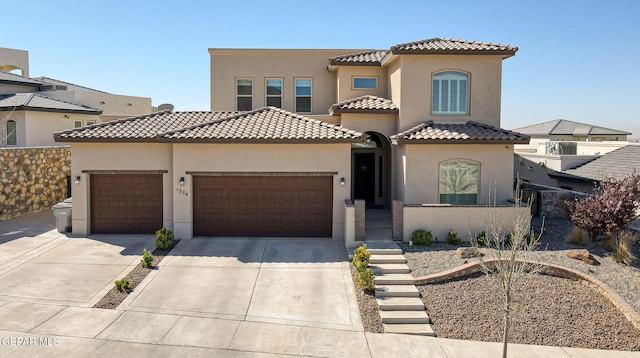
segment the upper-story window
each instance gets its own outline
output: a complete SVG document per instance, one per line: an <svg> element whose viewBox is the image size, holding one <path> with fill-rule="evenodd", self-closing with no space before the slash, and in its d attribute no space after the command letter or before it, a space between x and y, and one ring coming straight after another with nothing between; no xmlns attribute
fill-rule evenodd
<svg viewBox="0 0 640 358"><path fill-rule="evenodd" d="M468 114L468 105L469 75L465 73L456 71L446 71L433 74L432 85L432 114Z"/></svg>
<svg viewBox="0 0 640 358"><path fill-rule="evenodd" d="M353 77L352 84L352 88L357 90L358 89L377 89L378 87L378 78L376 77Z"/></svg>
<svg viewBox="0 0 640 358"><path fill-rule="evenodd" d="M16 121L12 120L8 120L6 123L6 133L7 139L6 141L7 145L16 146L17 144L17 130Z"/></svg>
<svg viewBox="0 0 640 358"><path fill-rule="evenodd" d="M79 128L83 126L83 121L81 120L75 120L74 123L74 128Z"/></svg>
<svg viewBox="0 0 640 358"><path fill-rule="evenodd" d="M283 80L280 78L266 78L265 81L265 87L266 100L265 102L267 106L271 106L275 107L282 108L282 88Z"/></svg>
<svg viewBox="0 0 640 358"><path fill-rule="evenodd" d="M252 102L253 94L253 79L249 78L237 78L236 81L236 110L241 111L248 111L253 109L253 100Z"/></svg>
<svg viewBox="0 0 640 358"><path fill-rule="evenodd" d="M295 112L308 113L312 113L312 79L305 78L307 79L295 79Z"/></svg>
<svg viewBox="0 0 640 358"><path fill-rule="evenodd" d="M455 159L440 163L439 168L439 199L441 204L464 205L477 205L478 196L479 168L479 163L474 161L462 159Z"/></svg>

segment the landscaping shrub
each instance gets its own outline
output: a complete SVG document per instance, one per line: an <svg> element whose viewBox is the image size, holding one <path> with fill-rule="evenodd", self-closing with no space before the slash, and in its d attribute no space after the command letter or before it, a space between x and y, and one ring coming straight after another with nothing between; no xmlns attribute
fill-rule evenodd
<svg viewBox="0 0 640 358"><path fill-rule="evenodd" d="M636 258L632 251L632 247L638 240L638 236L634 233L628 230L624 230L618 234L616 238L612 256L615 261L629 266L633 264Z"/></svg>
<svg viewBox="0 0 640 358"><path fill-rule="evenodd" d="M575 245L579 245L583 243L584 235L584 230L576 226L574 226L571 232L566 236L565 237L565 242L570 243Z"/></svg>
<svg viewBox="0 0 640 358"><path fill-rule="evenodd" d="M143 268L151 268L151 265L154 259L154 257L151 252L144 248L143 251L143 255L141 259L141 264Z"/></svg>
<svg viewBox="0 0 640 358"><path fill-rule="evenodd" d="M484 246L488 245L486 231L482 230L484 231L482 231L476 235L475 239L478 246Z"/></svg>
<svg viewBox="0 0 640 358"><path fill-rule="evenodd" d="M375 275L372 270L368 267L370 260L370 252L366 248L366 244L361 244L354 252L352 263L356 269L357 273L358 273L357 284L364 289L368 291L373 291L375 287L374 282Z"/></svg>
<svg viewBox="0 0 640 358"><path fill-rule="evenodd" d="M452 228L448 233L446 241L448 243L452 245L456 245L460 243L462 241L461 240L456 230Z"/></svg>
<svg viewBox="0 0 640 358"><path fill-rule="evenodd" d="M424 229L420 229L415 231L412 233L412 239L411 239L415 245L428 246L432 244L432 235L431 231L423 230Z"/></svg>
<svg viewBox="0 0 640 358"><path fill-rule="evenodd" d="M164 227L163 226L160 230L156 231L156 241L155 243L157 248L160 249L165 250L171 248L173 244L174 236L172 231L168 230Z"/></svg>
<svg viewBox="0 0 640 358"><path fill-rule="evenodd" d="M130 282L129 281L127 278L123 278L123 279L115 281L115 285L117 290L122 292L126 292L126 291L129 287Z"/></svg>

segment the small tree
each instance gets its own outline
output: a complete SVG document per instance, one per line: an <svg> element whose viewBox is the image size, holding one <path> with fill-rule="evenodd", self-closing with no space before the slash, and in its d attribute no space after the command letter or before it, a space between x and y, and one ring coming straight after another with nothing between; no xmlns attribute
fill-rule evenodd
<svg viewBox="0 0 640 358"><path fill-rule="evenodd" d="M619 180L612 178L606 178L594 189L594 193L581 198L576 198L568 203L570 208L570 217L574 225L588 232L592 244L599 235L612 235L616 232L625 228L631 222L638 218L638 209L640 205L640 174L635 172Z"/></svg>
<svg viewBox="0 0 640 358"><path fill-rule="evenodd" d="M524 287L528 279L541 270L541 266L533 264L527 260L529 254L537 248L542 234L542 227L539 234L530 234L531 213L531 199L524 203L518 185L516 189L513 226L511 231L505 231L503 217L497 210L495 196L490 206L486 222L487 228L485 236L480 240L469 233L470 242L476 251L486 254L478 256L482 272L489 276L494 277L498 282L495 291L497 298L496 304L502 313L503 323L503 358L507 357L508 338L511 327L511 313L518 307L513 297L514 287Z"/></svg>

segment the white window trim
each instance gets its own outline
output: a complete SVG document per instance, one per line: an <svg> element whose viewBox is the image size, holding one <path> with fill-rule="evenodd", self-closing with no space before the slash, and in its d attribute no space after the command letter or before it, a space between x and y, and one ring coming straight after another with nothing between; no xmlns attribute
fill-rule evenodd
<svg viewBox="0 0 640 358"><path fill-rule="evenodd" d="M235 95L234 99L235 105L236 112L237 111L239 111L238 106L238 99L239 97L246 98L251 98L252 108L249 110L253 109L253 108L255 104L253 100L254 95L255 91L255 83L254 78L250 77L237 77L234 82L235 88L234 87ZM238 81L241 80L250 80L251 82L251 95L239 95L238 92Z"/></svg>
<svg viewBox="0 0 640 358"><path fill-rule="evenodd" d="M294 108L294 112L299 113L313 113L313 78L307 77L296 77L298 78L294 78L294 106L297 108ZM297 92L296 80L310 80L311 82L310 91L310 95L298 95ZM309 97L310 99L310 110L311 111L307 112L298 111L297 106L297 98L299 97Z"/></svg>
<svg viewBox="0 0 640 358"><path fill-rule="evenodd" d="M87 126L94 125L97 123L96 120L87 120L86 123Z"/></svg>
<svg viewBox="0 0 640 358"><path fill-rule="evenodd" d="M273 98L278 97L280 98L280 107L281 109L284 105L284 79L279 77L267 77L264 82L265 86L264 88L265 100L265 106L269 105L268 104L268 98L271 97ZM267 81L270 80L279 80L280 82L281 87L281 91L280 95L269 95L267 89Z"/></svg>
<svg viewBox="0 0 640 358"><path fill-rule="evenodd" d="M376 90L379 88L379 77L377 76L352 76L351 83L351 89L355 91L359 91ZM375 79L377 85L373 88L355 87L355 79Z"/></svg>
<svg viewBox="0 0 640 358"><path fill-rule="evenodd" d="M432 73L430 86L431 84L431 115L469 115L470 113L471 82L471 74L467 72L459 70L453 69L448 69ZM450 111L434 110L434 98L433 87L434 81L436 76L440 74L446 73L447 72L456 73L461 74L466 76L466 111L458 111L454 112ZM441 93L440 93L439 99L443 98ZM459 105L459 98L458 103Z"/></svg>

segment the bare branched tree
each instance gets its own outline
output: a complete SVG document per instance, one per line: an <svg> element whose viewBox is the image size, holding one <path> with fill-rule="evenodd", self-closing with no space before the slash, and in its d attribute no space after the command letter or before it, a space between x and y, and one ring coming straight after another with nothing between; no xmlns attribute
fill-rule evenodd
<svg viewBox="0 0 640 358"><path fill-rule="evenodd" d="M538 234L531 231L531 198L523 203L519 185L516 189L514 211L513 228L506 229L501 212L497 210L495 194L493 200L488 209L486 237L480 242L474 237L470 235L470 241L477 252L482 272L491 277L495 278L497 282L495 289L497 300L489 302L495 302L501 312L503 320L503 357L506 358L509 333L511 328L511 313L517 308L519 303L515 300L514 295L515 288L525 286L527 281L535 274L542 270L542 266L531 263L530 255L539 245L542 228Z"/></svg>

